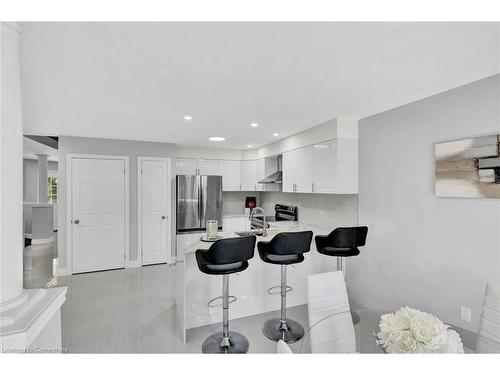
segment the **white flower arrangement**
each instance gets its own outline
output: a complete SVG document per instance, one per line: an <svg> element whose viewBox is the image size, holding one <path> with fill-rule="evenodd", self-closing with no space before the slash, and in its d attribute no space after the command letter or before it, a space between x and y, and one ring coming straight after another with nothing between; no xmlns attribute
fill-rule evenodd
<svg viewBox="0 0 500 375"><path fill-rule="evenodd" d="M379 323L380 332L376 335L378 344L388 353L464 353L463 345L460 337L457 332L451 329L434 315L410 308L407 306L399 309L393 313L383 315Z"/></svg>

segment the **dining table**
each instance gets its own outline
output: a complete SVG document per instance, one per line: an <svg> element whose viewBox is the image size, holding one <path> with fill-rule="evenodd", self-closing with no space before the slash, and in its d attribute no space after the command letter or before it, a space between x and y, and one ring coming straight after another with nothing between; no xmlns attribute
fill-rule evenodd
<svg viewBox="0 0 500 375"><path fill-rule="evenodd" d="M384 348L377 344L376 333L380 331L379 324L381 316L389 312L381 311L365 309L358 309L345 312L341 312L328 315L316 321L307 329L303 338L298 344L298 353L352 353L385 354L386 352ZM464 348L465 353L474 353L475 344L478 334L450 324L447 324L460 335ZM354 334L354 338L352 335L352 330L347 322L350 323L349 316L351 317Z"/></svg>

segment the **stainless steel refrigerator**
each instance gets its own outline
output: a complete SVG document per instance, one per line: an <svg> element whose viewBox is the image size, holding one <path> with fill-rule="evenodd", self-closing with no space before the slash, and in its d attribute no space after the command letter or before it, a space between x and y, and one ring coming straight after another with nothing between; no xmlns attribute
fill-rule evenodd
<svg viewBox="0 0 500 375"><path fill-rule="evenodd" d="M217 220L219 228L222 228L222 176L190 175L176 175L177 219L177 232L196 231L206 230L206 220Z"/></svg>

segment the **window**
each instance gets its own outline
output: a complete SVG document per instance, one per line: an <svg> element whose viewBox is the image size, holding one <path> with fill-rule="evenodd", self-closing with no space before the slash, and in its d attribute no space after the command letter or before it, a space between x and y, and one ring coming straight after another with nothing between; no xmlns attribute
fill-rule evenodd
<svg viewBox="0 0 500 375"><path fill-rule="evenodd" d="M58 177L56 176L49 176L48 179L48 202L51 203L57 203L57 195Z"/></svg>

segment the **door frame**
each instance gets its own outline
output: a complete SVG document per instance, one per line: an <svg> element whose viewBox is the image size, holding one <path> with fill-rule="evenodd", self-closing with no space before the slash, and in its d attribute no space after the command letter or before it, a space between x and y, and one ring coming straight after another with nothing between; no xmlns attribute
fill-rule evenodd
<svg viewBox="0 0 500 375"><path fill-rule="evenodd" d="M124 217L124 262L125 268L129 268L133 266L129 259L129 223L130 219L129 208L129 187L130 183L129 176L129 156L117 155L88 154L68 153L66 157L66 167L67 171L66 176L66 217L67 239L67 263L66 265L68 274L73 274L73 245L72 241L73 235L72 231L73 227L71 222L72 218L72 169L73 159L96 159L119 160L123 160L125 169L124 174Z"/></svg>
<svg viewBox="0 0 500 375"><path fill-rule="evenodd" d="M166 214L168 223L167 228L167 235L168 239L167 244L167 264L173 264L172 247L172 169L172 158L168 157L158 157L138 156L137 159L137 230L137 239L138 259L142 267L143 265L142 232L142 223L143 219L142 214L142 161L163 161L167 163L167 186L168 206Z"/></svg>

